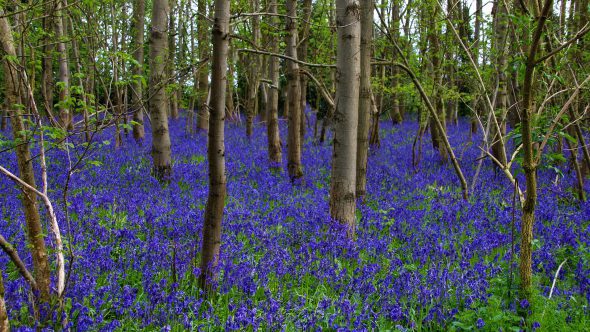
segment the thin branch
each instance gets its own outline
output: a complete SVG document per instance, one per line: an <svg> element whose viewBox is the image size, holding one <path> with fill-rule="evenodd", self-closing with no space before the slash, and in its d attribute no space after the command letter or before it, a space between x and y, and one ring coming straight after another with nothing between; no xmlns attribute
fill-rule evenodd
<svg viewBox="0 0 590 332"><path fill-rule="evenodd" d="M16 250L11 244L7 242L5 238L0 234L0 246L4 252L8 255L17 268L19 272L23 277L30 285L33 290L37 290L38 288L37 284L32 275L28 270L24 263L21 259Z"/></svg>
<svg viewBox="0 0 590 332"><path fill-rule="evenodd" d="M586 23L583 29L582 29L573 37L555 49L535 61L535 64L538 64L550 58L555 55L574 42L581 38L589 32L590 32L590 27L588 23Z"/></svg>
<svg viewBox="0 0 590 332"><path fill-rule="evenodd" d="M246 52L265 55L272 56L292 61L301 65L307 66L309 67L330 68L336 68L336 65L330 64L320 64L304 62L289 56L281 54L266 51L250 49L242 49L244 48L236 50L239 52Z"/></svg>

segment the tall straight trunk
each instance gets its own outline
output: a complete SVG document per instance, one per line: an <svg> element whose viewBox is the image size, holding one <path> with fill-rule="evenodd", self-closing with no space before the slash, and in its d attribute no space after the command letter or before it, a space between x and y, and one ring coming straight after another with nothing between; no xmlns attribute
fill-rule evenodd
<svg viewBox="0 0 590 332"><path fill-rule="evenodd" d="M521 298L526 299L530 302L532 291L532 252L533 228L535 217L535 209L537 201L537 179L536 175L537 171L538 163L535 157L535 150L532 136L535 92L533 86L537 52L539 48L542 32L552 4L552 0L546 0L542 12L536 18L536 25L530 46L526 55L525 69L525 73L522 90L522 102L523 108L521 119L522 142L524 157L522 166L524 170L526 182L526 192L522 210L521 237L521 249L519 266L520 272L520 282Z"/></svg>
<svg viewBox="0 0 590 332"><path fill-rule="evenodd" d="M229 52L230 56L228 59L228 74L226 88L226 109L228 113L227 118L233 121L238 121L238 116L239 116L234 103L234 79L233 81L234 73L234 65L231 59L232 49L230 44L230 50Z"/></svg>
<svg viewBox="0 0 590 332"><path fill-rule="evenodd" d="M167 23L169 11L168 4L168 0L153 0L152 25L150 33L150 79L151 99L149 105L149 109L151 118L152 136L153 175L160 180L167 180L170 176L172 171L171 160L171 143L169 134L167 113L168 103L165 90L166 78L166 64L168 59L167 46Z"/></svg>
<svg viewBox="0 0 590 332"><path fill-rule="evenodd" d="M480 51L480 35L482 15L482 0L476 0L476 5L474 29L473 56L474 62L477 67L479 63ZM477 122L479 95L478 93L471 102L471 107L473 114L471 114L470 129L470 137L477 132L478 125ZM476 92L478 90L478 86L477 82L473 79L472 88L473 92Z"/></svg>
<svg viewBox="0 0 590 332"><path fill-rule="evenodd" d="M36 192L24 187L21 197L25 216L27 237L30 244L35 280L39 290L37 301L45 306L49 303L50 293L50 267L48 261L48 255L44 238L44 233L38 209ZM19 96L24 94L19 73L15 64L9 58L16 59L16 54L13 37L12 30L1 6L0 7L0 44L5 55L3 63L4 71L5 104L11 117L13 137L15 141L27 142L32 138L27 136L21 112L17 104L21 103ZM18 144L15 148L19 173L19 177L31 187L36 188L32 160L28 144Z"/></svg>
<svg viewBox="0 0 590 332"><path fill-rule="evenodd" d="M133 126L133 136L136 141L141 144L145 136L144 122L143 85L141 77L143 77L144 55L145 8L145 0L134 0L133 17L133 48L133 57L136 62L135 66L133 68L134 81L132 87L131 105L133 112L133 121L135 122Z"/></svg>
<svg viewBox="0 0 590 332"><path fill-rule="evenodd" d="M333 120L334 126L334 133L330 196L330 209L331 217L346 227L348 237L353 239L355 232L355 208L357 136L360 84L360 9L359 2L355 0L336 0L336 20L338 28L336 92L336 106Z"/></svg>
<svg viewBox="0 0 590 332"><path fill-rule="evenodd" d="M54 46L53 39L50 34L45 34L43 41L42 75L41 80L41 92L45 111L50 118L53 117L52 113L54 104L53 99L54 92L53 85L53 58ZM43 29L46 31L50 31L54 28L53 14L55 7L55 2L45 2L45 12L47 15L43 17Z"/></svg>
<svg viewBox="0 0 590 332"><path fill-rule="evenodd" d="M434 89L434 100L436 101L435 108L439 119L443 125L443 130L440 130L438 126L436 125L434 117L431 116L429 120L430 129L433 147L438 151L442 162L446 163L448 160L448 152L444 144L444 136L446 136L446 120L445 111L441 88L440 87L442 83L442 75L441 71L442 65L441 58L438 20L439 18L439 7L435 5L432 9L432 15L428 32L428 38L430 46L430 53L432 64L432 77L435 88Z"/></svg>
<svg viewBox="0 0 590 332"><path fill-rule="evenodd" d="M8 111L5 109L0 111L0 130L6 130L8 121L8 116L9 118Z"/></svg>
<svg viewBox="0 0 590 332"><path fill-rule="evenodd" d="M268 150L271 168L279 168L282 161L282 151L280 139L280 135L278 121L278 92L279 83L279 59L276 57L270 57L268 63L268 74L272 84L268 92L267 111L267 124ZM269 11L272 15L269 19L271 25L278 25L277 19L273 15L277 14L277 0L270 0ZM274 39L270 44L270 51L274 53L278 53L278 43L275 37L270 37Z"/></svg>
<svg viewBox="0 0 590 332"><path fill-rule="evenodd" d="M370 115L372 108L371 98L372 94L371 83L371 53L373 34L373 10L374 0L363 0L361 3L361 25L360 48L360 90L358 114L357 148L356 163L356 195L358 199L363 199L366 193L367 170L369 139L369 127Z"/></svg>
<svg viewBox="0 0 590 332"><path fill-rule="evenodd" d="M230 0L215 0L215 13L212 34L213 49L210 108L211 113L208 140L209 178L209 192L206 206L202 238L203 238L200 282L201 288L208 292L212 290L217 280L218 274L217 268L220 250L221 236L221 226L224 209L224 202L226 193L225 154L224 135L225 101L229 39Z"/></svg>
<svg viewBox="0 0 590 332"><path fill-rule="evenodd" d="M114 1L111 5L112 30L111 37L111 42L113 58L113 67L112 67L114 86L113 84L114 94L114 100L111 99L112 107L114 115L115 131L115 148L121 147L123 143L120 124L123 116L122 108L123 108L122 102L123 104L121 89L119 83L120 60L118 54L120 50L119 43L119 35L118 31L120 28L118 21Z"/></svg>
<svg viewBox="0 0 590 332"><path fill-rule="evenodd" d="M5 301L4 296L5 298L5 292L3 282L2 271L0 268L0 331L2 331L9 332L10 330L9 319L8 318Z"/></svg>
<svg viewBox="0 0 590 332"><path fill-rule="evenodd" d="M400 110L399 85L399 69L393 66L391 76L391 85L393 89L391 95L391 102L390 115L393 125L397 124L402 122L402 118ZM392 12L390 25L392 28L393 37L399 44L400 38L400 0L392 0ZM392 47L390 48L391 54L396 54L395 49Z"/></svg>
<svg viewBox="0 0 590 332"><path fill-rule="evenodd" d="M200 130L207 131L209 126L209 110L207 106L207 97L209 89L208 74L208 66L202 65L198 72L198 92L197 97L198 103L197 128ZM210 56L209 45L210 41L208 33L208 23L206 18L207 8L207 0L198 0L198 11L200 14L197 19L198 48L199 54L199 60L203 60Z"/></svg>
<svg viewBox="0 0 590 332"><path fill-rule="evenodd" d="M178 83L176 77L176 32L175 13L175 9L177 6L177 0L169 0L169 7L170 9L168 31L168 56L167 67L168 83L174 87L169 91L168 101L171 119L178 119L179 115L178 96L178 89L176 85Z"/></svg>
<svg viewBox="0 0 590 332"><path fill-rule="evenodd" d="M288 124L288 173L291 181L295 181L303 176L301 161L300 117L302 112L301 107L301 94L299 74L299 67L297 63L293 61L286 61L288 69L287 73L289 117ZM287 55L293 58L297 59L297 22L295 18L297 15L297 0L286 0L287 13L286 24L287 38L286 42L287 46Z"/></svg>
<svg viewBox="0 0 590 332"><path fill-rule="evenodd" d="M63 8L67 6L67 0L58 0L56 3L56 12L57 14L54 20L55 30L55 34L57 41L57 49L59 56L59 78L58 82L59 98L59 106L61 123L64 129L71 130L73 129L73 117L69 108L66 104L69 97L69 84L70 86L69 78L70 76L68 58L68 53L64 39L66 39L64 25L65 9Z"/></svg>
<svg viewBox="0 0 590 332"><path fill-rule="evenodd" d="M90 131L89 122L89 117L88 110L90 106L89 103L88 97L86 93L89 90L84 90L79 98L81 98L83 105L84 105L82 110L84 119L84 134L86 142L90 142L92 136ZM78 38L74 37L72 40L72 49L75 60L77 73L82 74L84 73L80 54L80 50ZM85 88L85 83L83 79L83 74L78 77L78 82L80 87ZM74 20L70 17L70 23L71 31L74 31Z"/></svg>
<svg viewBox="0 0 590 332"><path fill-rule="evenodd" d="M500 141L504 139L506 131L506 117L508 106L508 78L506 74L508 65L507 62L507 47L508 13L504 1L499 0L494 4L495 14L494 20L495 26L494 47L496 55L496 82L497 86L496 101L496 107L495 114L496 120L492 120L491 130L492 142L491 148L493 156L505 166L507 163L507 158L503 143ZM497 121L498 126L494 125Z"/></svg>
<svg viewBox="0 0 590 332"><path fill-rule="evenodd" d="M248 61L247 74L247 91L245 107L246 109L246 133L247 137L251 137L253 132L254 119L258 110L258 97L259 77L260 57L256 54L251 54L245 55ZM260 28L259 17L256 15L251 17L252 35L252 42L256 45L258 45L260 41ZM251 6L253 12L258 12L260 6L258 0L250 0Z"/></svg>
<svg viewBox="0 0 590 332"><path fill-rule="evenodd" d="M570 142L567 138L565 141L570 152L570 157L571 167L574 169L576 177L576 182L575 186L576 194L577 198L581 201L586 201L586 197L584 189L584 177L580 165L578 161L578 144ZM576 135L572 127L570 127L568 131L571 136L575 137Z"/></svg>
<svg viewBox="0 0 590 332"><path fill-rule="evenodd" d="M307 61L309 38L310 33L309 33L311 22L312 4L312 0L303 0L303 23L300 36L302 37L298 49L298 59L302 61ZM306 128L306 116L305 112L307 104L307 87L308 79L306 75L300 75L301 99L301 104L300 129L300 137L302 146L305 138Z"/></svg>

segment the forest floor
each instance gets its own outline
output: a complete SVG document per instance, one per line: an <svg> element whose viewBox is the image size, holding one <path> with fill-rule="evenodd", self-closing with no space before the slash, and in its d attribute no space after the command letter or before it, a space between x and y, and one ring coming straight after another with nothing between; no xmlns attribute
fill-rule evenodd
<svg viewBox="0 0 590 332"><path fill-rule="evenodd" d="M93 149L91 155L71 177L67 203L68 219L64 216L63 190L69 164L66 152L57 148L49 152L49 186L68 251L66 268L72 268L66 291L66 305L72 330L199 330L212 331L237 329L258 330L466 330L479 328L493 331L525 328L515 312L519 305L531 309L530 328L549 331L589 329L590 319L590 203L576 203L571 188L574 176L566 171L567 164L557 165L563 176L548 168L539 171L540 182L534 245L535 300L531 303L516 302L520 210L513 210L513 186L486 160L469 200L462 200L458 181L450 165L441 164L427 134L424 138L422 159L418 167L412 167L412 143L418 128L414 120L394 127L388 122L381 123L381 148L370 148L366 202L357 206L357 240L348 241L339 227L330 221L328 209L329 178L332 149L328 141L322 145L316 144L308 132L303 149L304 183L293 186L285 172L278 174L269 171L265 126L258 124L251 139L246 138L245 128L231 124L226 126L227 202L223 221L219 291L207 301L200 298L197 282L201 230L208 188L205 134L188 137L184 131L184 120L172 121L173 180L164 186L151 177L150 137L140 147L128 136L122 148L115 150L112 144ZM5 177L0 177L0 233L15 246L30 268L31 262L25 243L24 220L17 187ZM0 253L0 270L4 275L9 318L16 331L31 328L31 308L26 285L6 255ZM476 134L470 142L468 123L462 120L458 126L449 125L451 142L469 183L473 178L480 153L477 145L482 138ZM17 168L13 152L0 153L0 164L16 172ZM558 266L567 259L558 277L552 299L547 299ZM107 131L97 136L97 143L112 139L114 133ZM74 163L83 146L70 148L70 158ZM286 143L286 122L281 120L281 138Z"/></svg>

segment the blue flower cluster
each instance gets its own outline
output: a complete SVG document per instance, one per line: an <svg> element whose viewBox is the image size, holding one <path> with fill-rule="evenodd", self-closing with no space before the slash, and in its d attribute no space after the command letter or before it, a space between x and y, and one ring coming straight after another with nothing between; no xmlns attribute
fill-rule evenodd
<svg viewBox="0 0 590 332"><path fill-rule="evenodd" d="M426 138L423 158L417 170L412 167L412 141L418 125L408 122L393 128L384 121L381 148L370 151L366 203L358 206L358 229L356 241L348 241L339 225L329 222L328 203L331 146L318 146L308 136L303 149L304 183L293 186L286 175L269 171L265 129L259 125L249 140L241 128L229 123L226 127L226 158L228 181L228 195L224 216L218 293L207 300L200 296L197 281L203 215L208 189L205 135L187 138L181 121L170 124L174 160L172 181L164 186L151 177L150 139L141 147L128 138L123 148L102 147L89 155L102 166L87 165L72 176L67 203L69 224L65 220L62 190L67 175L68 159L64 151L54 150L48 154L50 187L67 247L71 247L74 257L66 257L73 270L67 286L66 302L71 328L109 330L134 328L191 329L318 330L325 329L346 330L447 328L458 312L486 302L493 279L509 277L512 231L516 242L515 263L518 253L519 210L512 225L512 185L486 160L473 194L468 201L462 200L453 168L440 164L437 153L430 149ZM571 191L574 175L566 173L556 186L551 170L541 170L535 239L534 270L543 293L548 295L556 268L567 257L571 262L561 272L554 295L566 302L569 295L590 302L589 250L590 246L590 204L576 204ZM29 266L31 262L25 242L23 214L15 185L5 178L0 178L0 232L14 244ZM4 274L10 321L19 329L31 323L28 291L5 255L0 255L0 269ZM468 180L474 176L479 150L468 139L468 123L450 127L451 141ZM0 164L16 171L16 160L11 153L0 154ZM106 131L97 136L99 141L109 139L113 133ZM487 322L479 318L476 327L483 328ZM281 127L281 136L286 138L286 128ZM83 148L74 148L72 158Z"/></svg>

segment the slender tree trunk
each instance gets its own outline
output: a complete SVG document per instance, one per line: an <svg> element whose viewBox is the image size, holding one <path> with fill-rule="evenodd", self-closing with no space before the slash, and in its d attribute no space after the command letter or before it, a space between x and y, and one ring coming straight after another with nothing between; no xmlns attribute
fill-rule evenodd
<svg viewBox="0 0 590 332"><path fill-rule="evenodd" d="M22 202L25 216L27 235L31 248L34 272L34 277L38 287L37 301L43 306L48 305L50 296L50 267L48 261L48 256L44 238L44 233L38 209L36 193L29 189L23 188ZM21 80L16 66L9 58L17 58L11 28L1 6L0 7L0 41L3 52L8 58L4 57L5 102L11 116L12 130L15 141L27 142L31 139L26 133L21 112L16 105L20 104L19 95L25 95L21 88ZM15 148L20 179L35 189L35 181L33 165L28 144L18 144ZM42 321L48 317L41 317Z"/></svg>
<svg viewBox="0 0 590 332"><path fill-rule="evenodd" d="M482 15L482 0L476 0L475 22L474 31L473 54L473 58L476 66L479 65L480 47L480 35ZM479 107L479 94L476 94L471 103L472 112L470 126L470 137L477 132L478 125L477 120L478 113ZM476 92L478 89L477 82L473 79L472 88L473 92Z"/></svg>
<svg viewBox="0 0 590 332"><path fill-rule="evenodd" d="M508 13L503 1L499 0L494 4L495 8L494 12L495 14L494 20L495 24L494 49L496 53L496 81L497 85L496 102L496 108L495 112L492 116L496 117L496 120L492 119L493 123L490 127L491 129L492 143L491 147L493 156L500 161L503 165L507 165L507 159L504 147L503 140L506 133L506 117L508 106L508 84L506 72L507 70L507 47ZM498 126L494 125L497 121Z"/></svg>
<svg viewBox="0 0 590 332"><path fill-rule="evenodd" d="M578 152L578 148L577 144L573 144L568 140L566 138L566 143L570 152L570 157L571 165L575 171L576 179L576 183L575 187L577 198L581 201L586 201L586 197L584 189L584 181L582 171L577 156ZM570 128L570 134L575 138L575 133Z"/></svg>
<svg viewBox="0 0 590 332"><path fill-rule="evenodd" d="M372 107L372 103L371 98L372 94L371 83L371 52L373 37L373 22L374 0L361 0L361 26L360 49L360 90L358 114L357 148L356 163L356 195L357 199L363 199L366 193L367 171L369 140L369 124Z"/></svg>
<svg viewBox="0 0 590 332"><path fill-rule="evenodd" d="M73 129L73 117L69 108L66 104L69 97L69 84L70 86L69 78L70 76L68 58L68 53L64 39L65 38L64 21L65 9L63 8L67 6L66 0L58 0L56 3L56 11L57 15L54 20L55 26L55 33L57 41L57 49L59 56L59 81L58 85L60 106L60 115L61 123L64 129L71 130Z"/></svg>
<svg viewBox="0 0 590 332"><path fill-rule="evenodd" d="M303 0L303 22L300 36L302 37L298 49L298 59L305 62L307 59L310 30L312 9L312 0ZM306 116L305 112L307 105L307 87L308 79L306 75L300 75L301 99L300 134L301 145L303 145L306 132Z"/></svg>
<svg viewBox="0 0 590 332"><path fill-rule="evenodd" d="M160 180L167 180L170 176L172 171L171 160L171 143L169 134L167 113L168 105L165 89L166 80L167 44L167 23L169 11L168 4L168 0L153 0L152 25L150 33L150 79L151 99L149 105L149 109L151 118L152 136L153 175Z"/></svg>
<svg viewBox="0 0 590 332"><path fill-rule="evenodd" d="M330 212L332 217L347 228L347 234L349 238L354 238L356 224L355 219L356 160L357 152L357 132L359 104L360 68L360 9L359 2L354 0L337 0L336 5L338 33L337 58L336 106L333 120L334 124L334 142L332 162L330 197Z"/></svg>
<svg viewBox="0 0 590 332"><path fill-rule="evenodd" d="M390 115L393 125L397 124L402 122L402 118L400 110L399 85L399 69L393 66L391 74L391 83L393 90L391 94L391 102ZM400 26L400 7L399 0L392 0L392 18L390 24L392 28L393 37L399 44L400 38L400 34L399 30ZM393 47L391 47L392 54L396 54L396 53Z"/></svg>
<svg viewBox="0 0 590 332"><path fill-rule="evenodd" d="M234 122L238 121L239 117L236 107L234 103L234 82L233 78L234 74L234 67L231 55L233 54L232 49L230 44L230 51L228 52L230 56L228 60L228 74L226 88L226 109L228 113L227 118Z"/></svg>
<svg viewBox="0 0 590 332"><path fill-rule="evenodd" d="M53 84L53 60L54 44L50 34L45 34L43 41L44 44L43 49L42 71L41 86L41 91L45 113L51 118L53 118L52 112L53 110L54 99L53 97L54 93ZM45 11L47 15L43 19L43 29L46 31L51 31L54 27L54 19L53 15L55 7L55 2L45 2Z"/></svg>
<svg viewBox="0 0 590 332"><path fill-rule="evenodd" d="M77 37L73 37L71 43L72 41L72 49L76 64L76 69L77 73L81 74L78 78L78 82L80 87L85 88L85 83L83 79L83 67L81 61L79 42ZM89 103L88 98L86 92L88 90L83 90L78 98L82 100L83 107L84 127L84 134L86 142L89 142L91 139L91 135L89 125L89 117L88 113ZM74 31L74 20L70 17L69 21L70 23L71 31Z"/></svg>
<svg viewBox="0 0 590 332"><path fill-rule="evenodd" d="M132 87L131 105L133 110L133 121L135 122L133 126L133 137L140 145L143 141L145 136L144 122L143 85L143 80L140 78L143 77L144 55L145 6L145 0L134 0L133 23L133 28L134 38L133 43L134 47L133 52L133 57L136 62L135 66L133 68L134 80Z"/></svg>
<svg viewBox="0 0 590 332"><path fill-rule="evenodd" d="M254 119L258 110L258 98L259 76L260 57L256 54L251 53L245 56L248 61L247 74L247 92L245 105L246 111L246 134L249 139L252 135L253 131ZM255 15L251 17L252 35L252 42L256 45L258 45L260 41L260 28L259 17ZM258 12L260 6L258 0L250 0L251 7L253 12Z"/></svg>
<svg viewBox="0 0 590 332"><path fill-rule="evenodd" d="M119 83L119 79L120 61L118 53L120 51L119 42L119 26L114 1L111 5L112 31L111 37L112 55L112 67L114 86L113 84L114 94L114 101L111 102L114 116L115 130L115 148L121 147L123 143L120 124L123 116L122 107L122 96Z"/></svg>
<svg viewBox="0 0 590 332"><path fill-rule="evenodd" d="M10 332L10 328L9 321L7 313L5 301L4 296L5 298L5 292L3 282L2 270L0 268L0 331L6 332Z"/></svg>
<svg viewBox="0 0 590 332"><path fill-rule="evenodd" d="M203 229L203 240L200 282L201 288L208 292L212 290L217 280L218 274L217 268L220 250L221 236L221 226L224 209L224 202L226 194L225 155L224 134L225 102L229 40L230 0L215 0L215 12L212 36L213 50L210 109L211 113L209 131L208 148L209 170L209 191L205 214Z"/></svg>
<svg viewBox="0 0 590 332"><path fill-rule="evenodd" d="M282 160L282 151L280 139L280 135L278 121L278 114L279 72L279 59L276 57L270 57L268 63L268 73L272 83L268 93L267 110L267 124L268 150L271 168L275 169L280 167ZM269 11L272 14L277 14L277 0L271 0ZM278 52L278 43L276 38L272 37L274 41L270 43L271 47L271 52L276 53ZM269 19L271 25L278 25L277 19L272 16Z"/></svg>
<svg viewBox="0 0 590 332"><path fill-rule="evenodd" d="M288 70L287 75L289 116L288 127L288 173L292 182L304 176L301 163L301 150L300 127L301 123L299 117L302 115L300 94L301 94L299 74L299 67L297 63L293 61L287 61ZM297 59L297 22L295 18L297 15L296 0L287 0L286 4L288 17L286 19L287 43L287 55L293 58Z"/></svg>
<svg viewBox="0 0 590 332"><path fill-rule="evenodd" d="M526 182L526 190L525 199L522 210L520 267L521 297L530 301L531 297L532 279L532 251L533 229L535 217L535 208L537 201L537 179L536 174L538 165L535 159L535 151L532 135L532 119L534 112L534 96L535 92L533 87L536 56L538 51L542 33L553 0L546 0L542 13L537 18L536 28L530 46L527 51L525 73L522 90L522 100L523 110L521 116L521 122L522 142L524 155L523 166Z"/></svg>
<svg viewBox="0 0 590 332"><path fill-rule="evenodd" d="M209 89L208 74L208 66L204 65L199 69L198 76L198 105L197 126L198 130L207 131L209 126L209 110L207 104L207 98ZM209 45L210 41L208 33L208 23L206 18L207 8L207 0L198 0L198 12L202 15L199 15L197 20L198 24L197 28L198 40L199 60L202 60L210 56ZM231 99L231 91L227 94Z"/></svg>
<svg viewBox="0 0 590 332"><path fill-rule="evenodd" d="M179 119L178 90L177 86L178 81L176 78L176 35L175 10L177 6L177 0L169 0L170 14L169 13L168 44L168 59L167 63L168 71L168 81L173 87L170 91L168 96L169 102L170 115L172 119Z"/></svg>
<svg viewBox="0 0 590 332"><path fill-rule="evenodd" d="M442 162L444 163L448 162L448 152L444 144L444 140L443 136L446 136L446 120L444 105L441 90L442 81L440 47L438 20L439 18L439 8L435 5L432 9L432 15L429 28L428 35L429 40L432 65L432 75L434 86L435 84L434 93L435 107L438 117L442 124L442 131L436 124L433 116L430 116L429 123L433 146L439 153Z"/></svg>

